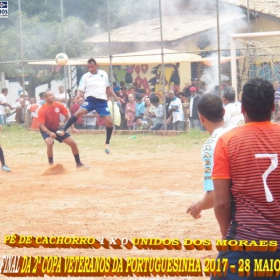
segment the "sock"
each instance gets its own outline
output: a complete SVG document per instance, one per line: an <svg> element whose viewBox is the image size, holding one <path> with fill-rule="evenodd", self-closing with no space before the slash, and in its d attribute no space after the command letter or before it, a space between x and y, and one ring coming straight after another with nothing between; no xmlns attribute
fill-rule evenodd
<svg viewBox="0 0 280 280"><path fill-rule="evenodd" d="M77 119L74 115L72 116L71 116L67 123L65 125L63 129L65 131L67 131L68 128L77 121Z"/></svg>
<svg viewBox="0 0 280 280"><path fill-rule="evenodd" d="M53 157L49 157L48 160L49 164L53 164Z"/></svg>
<svg viewBox="0 0 280 280"><path fill-rule="evenodd" d="M74 155L76 164L79 165L81 165L82 164L80 160L79 154L75 154L77 155Z"/></svg>
<svg viewBox="0 0 280 280"><path fill-rule="evenodd" d="M109 144L110 142L111 136L113 131L113 127L106 127L106 142L104 143Z"/></svg>
<svg viewBox="0 0 280 280"><path fill-rule="evenodd" d="M0 148L0 160L3 168L4 164L5 166L5 161L4 154L2 148Z"/></svg>

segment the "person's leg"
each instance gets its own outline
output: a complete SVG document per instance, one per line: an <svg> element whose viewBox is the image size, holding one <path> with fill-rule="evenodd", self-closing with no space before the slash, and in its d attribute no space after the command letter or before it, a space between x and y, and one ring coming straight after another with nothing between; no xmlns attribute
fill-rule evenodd
<svg viewBox="0 0 280 280"><path fill-rule="evenodd" d="M71 148L72 152L73 155L75 159L76 165L78 167L84 166L80 160L79 153L79 151L76 143L70 136L69 134L69 137L66 138L61 141L66 144Z"/></svg>
<svg viewBox="0 0 280 280"><path fill-rule="evenodd" d="M50 137L48 137L44 139L47 146L47 155L49 164L52 165L53 163L53 148L54 140Z"/></svg>
<svg viewBox="0 0 280 280"><path fill-rule="evenodd" d="M0 146L0 159L2 167L1 169L6 172L11 172L11 169L6 165L3 151L1 145Z"/></svg>
<svg viewBox="0 0 280 280"><path fill-rule="evenodd" d="M111 137L113 130L113 120L111 116L112 115L108 115L103 117L105 122L106 128L106 136L105 147L105 151L108 155L110 153L109 146Z"/></svg>
<svg viewBox="0 0 280 280"><path fill-rule="evenodd" d="M80 117L88 113L88 110L84 108L80 107L80 109L72 116L71 116L63 128L63 131L66 132L68 128L74 124L77 120Z"/></svg>

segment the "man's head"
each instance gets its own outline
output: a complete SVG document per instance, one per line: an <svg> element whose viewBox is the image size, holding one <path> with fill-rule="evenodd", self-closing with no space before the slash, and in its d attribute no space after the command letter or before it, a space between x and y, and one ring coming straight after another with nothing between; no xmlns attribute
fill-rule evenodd
<svg viewBox="0 0 280 280"><path fill-rule="evenodd" d="M236 94L234 88L233 88L229 86L228 86L223 89L223 102L225 105L229 103L234 103L235 101L235 96Z"/></svg>
<svg viewBox="0 0 280 280"><path fill-rule="evenodd" d="M129 102L133 103L132 102L134 101L134 97L133 94L128 94L128 98Z"/></svg>
<svg viewBox="0 0 280 280"><path fill-rule="evenodd" d="M175 97L175 95L174 91L170 91L169 93L169 97L172 101Z"/></svg>
<svg viewBox="0 0 280 280"><path fill-rule="evenodd" d="M44 99L44 93L46 92L40 92L39 95L40 99Z"/></svg>
<svg viewBox="0 0 280 280"><path fill-rule="evenodd" d="M202 96L198 102L198 109L200 120L204 126L205 120L210 122L213 123L217 123L223 121L224 111L222 101L220 97L212 93L207 93L203 95Z"/></svg>
<svg viewBox="0 0 280 280"><path fill-rule="evenodd" d="M55 96L54 95L50 90L46 90L46 92L44 94L44 98L46 102L46 103L51 105L55 100Z"/></svg>
<svg viewBox="0 0 280 280"><path fill-rule="evenodd" d="M35 104L36 102L36 98L35 97L31 97L29 100L30 104Z"/></svg>
<svg viewBox="0 0 280 280"><path fill-rule="evenodd" d="M179 92L180 89L179 85L175 84L174 87L174 91L175 93Z"/></svg>
<svg viewBox="0 0 280 280"><path fill-rule="evenodd" d="M151 96L150 100L151 102L154 106L158 106L159 102L159 97L155 95L154 95L152 96Z"/></svg>
<svg viewBox="0 0 280 280"><path fill-rule="evenodd" d="M142 101L142 97L138 92L135 96L135 100L137 103L141 103Z"/></svg>
<svg viewBox="0 0 280 280"><path fill-rule="evenodd" d="M194 86L190 87L190 92L193 97L196 93L196 87L192 87Z"/></svg>
<svg viewBox="0 0 280 280"><path fill-rule="evenodd" d="M87 62L88 71L92 74L96 74L98 70L98 67L96 62L95 59L91 58L90 58Z"/></svg>
<svg viewBox="0 0 280 280"><path fill-rule="evenodd" d="M126 87L121 87L121 91L123 95L127 95L127 91Z"/></svg>
<svg viewBox="0 0 280 280"><path fill-rule="evenodd" d="M81 105L84 103L84 98L83 97L79 97L77 101L78 104Z"/></svg>
<svg viewBox="0 0 280 280"><path fill-rule="evenodd" d="M268 81L260 78L254 78L247 81L243 88L242 97L242 112L244 115L245 123L250 122L256 122L271 121L271 114L275 107L274 102L274 93L275 91L272 84Z"/></svg>
<svg viewBox="0 0 280 280"><path fill-rule="evenodd" d="M58 91L59 89L59 93L64 93L64 87L63 86L59 86Z"/></svg>
<svg viewBox="0 0 280 280"><path fill-rule="evenodd" d="M8 93L8 89L6 88L2 88L2 93L5 97Z"/></svg>

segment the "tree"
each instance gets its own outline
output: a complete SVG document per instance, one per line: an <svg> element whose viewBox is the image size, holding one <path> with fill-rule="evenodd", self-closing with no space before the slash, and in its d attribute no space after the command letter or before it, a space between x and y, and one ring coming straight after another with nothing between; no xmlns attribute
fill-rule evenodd
<svg viewBox="0 0 280 280"><path fill-rule="evenodd" d="M87 51L86 46L82 42L87 36L87 28L84 22L77 18L72 16L68 17L64 20L64 41L61 35L61 23L55 20L51 21L43 21L44 15L36 15L31 18L24 13L22 17L23 35L23 48L24 60L54 59L56 54L63 51L62 45L65 44L65 51L69 57L80 57L83 53ZM20 46L19 24L18 17L18 12L14 12L10 16L13 25L8 26L1 32L2 38L0 42L0 61L19 61L21 57ZM25 86L30 96L34 96L36 87L42 84L49 83L51 80L59 78L61 73L60 67L36 66L25 64L24 70L25 74L25 79L30 82ZM15 77L22 86L22 76L21 65L17 63L0 64L0 70L5 72L10 77Z"/></svg>

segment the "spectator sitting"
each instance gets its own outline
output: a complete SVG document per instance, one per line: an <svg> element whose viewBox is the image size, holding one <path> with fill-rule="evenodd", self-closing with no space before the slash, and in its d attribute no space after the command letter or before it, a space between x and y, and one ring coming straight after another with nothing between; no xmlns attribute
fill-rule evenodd
<svg viewBox="0 0 280 280"><path fill-rule="evenodd" d="M140 94L136 94L135 98L136 104L135 111L136 109L134 121L137 129L142 129L142 123L141 119L143 118L145 110L145 104L143 100L142 102L142 98Z"/></svg>
<svg viewBox="0 0 280 280"><path fill-rule="evenodd" d="M25 100L25 102L24 102L24 98L20 98L19 101L14 104L13 109L16 109L15 119L16 121L16 125L19 125L25 123L24 117L27 111L27 106L30 104L28 100Z"/></svg>
<svg viewBox="0 0 280 280"><path fill-rule="evenodd" d="M153 123L152 128L151 126L150 130L159 130L162 128L164 120L164 110L163 105L159 103L159 99L158 96L154 95L153 95L150 100L154 107L154 111L151 115Z"/></svg>

